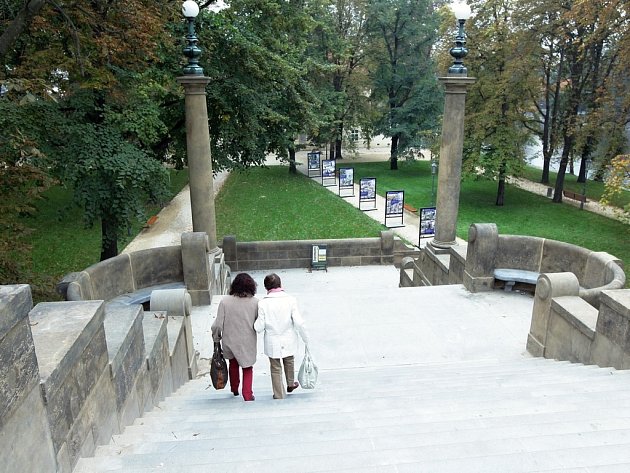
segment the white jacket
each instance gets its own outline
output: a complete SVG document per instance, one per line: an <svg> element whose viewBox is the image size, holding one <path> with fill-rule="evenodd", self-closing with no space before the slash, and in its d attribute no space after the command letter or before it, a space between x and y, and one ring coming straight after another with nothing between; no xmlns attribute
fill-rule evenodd
<svg viewBox="0 0 630 473"><path fill-rule="evenodd" d="M258 332L264 332L264 352L268 357L277 359L295 355L298 349L298 333L304 342L308 344L308 338L304 328L304 322L298 308L296 299L282 291L269 293L258 302L258 318L254 324L254 329Z"/></svg>

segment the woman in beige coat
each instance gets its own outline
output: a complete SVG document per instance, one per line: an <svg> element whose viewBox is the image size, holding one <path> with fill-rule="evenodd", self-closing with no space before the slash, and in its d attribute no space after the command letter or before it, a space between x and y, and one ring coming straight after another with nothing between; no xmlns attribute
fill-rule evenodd
<svg viewBox="0 0 630 473"><path fill-rule="evenodd" d="M255 297L256 289L256 284L252 277L246 273L241 273L236 276L231 285L229 295L223 298L219 304L217 317L212 326L212 336L215 343L222 339L222 347L225 358L229 360L229 378L231 390L235 397L239 394L240 374L239 368L242 369L243 379L242 394L245 401L255 401L252 388L253 366L256 362L257 348L257 334L253 327L258 313L257 308L259 300Z"/></svg>

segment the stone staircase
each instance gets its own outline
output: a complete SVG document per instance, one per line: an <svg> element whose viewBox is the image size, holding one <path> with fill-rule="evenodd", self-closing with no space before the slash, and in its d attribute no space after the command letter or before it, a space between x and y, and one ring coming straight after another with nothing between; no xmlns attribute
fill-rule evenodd
<svg viewBox="0 0 630 473"><path fill-rule="evenodd" d="M234 398L228 390L214 391L206 376L190 382L115 437L109 445L98 448L95 457L80 459L73 473L102 472L146 473L273 472L291 471L310 472L460 472L515 472L630 473L630 372L535 358L522 357L505 361L492 359L322 370L316 390L298 390L283 401L272 401L269 376L259 369L254 378L255 402L243 402L241 396Z"/></svg>

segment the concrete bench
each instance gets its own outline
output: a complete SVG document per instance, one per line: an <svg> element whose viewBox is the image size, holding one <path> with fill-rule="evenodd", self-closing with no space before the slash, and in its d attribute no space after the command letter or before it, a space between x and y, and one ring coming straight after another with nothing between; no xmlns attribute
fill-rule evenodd
<svg viewBox="0 0 630 473"><path fill-rule="evenodd" d="M495 280L505 281L504 291L511 291L514 286L517 282L528 284L535 286L539 276L538 272L526 270L501 268L496 268L493 273Z"/></svg>

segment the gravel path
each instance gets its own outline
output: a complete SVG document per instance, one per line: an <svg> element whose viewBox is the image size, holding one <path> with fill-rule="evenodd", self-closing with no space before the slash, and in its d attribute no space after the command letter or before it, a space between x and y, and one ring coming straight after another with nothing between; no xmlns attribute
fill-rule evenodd
<svg viewBox="0 0 630 473"><path fill-rule="evenodd" d="M608 217L608 218L620 220L620 210L614 207L601 204L599 201L589 200L584 205L584 210L599 214ZM518 178L510 178L509 182L514 185L520 188L530 192L544 196L546 196L549 186L524 179ZM566 198L563 198L562 202L579 208L581 202Z"/></svg>

